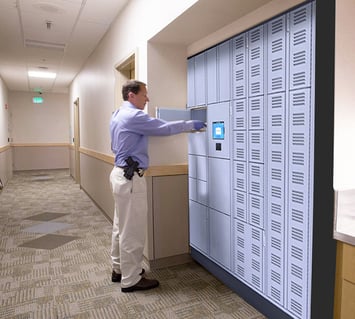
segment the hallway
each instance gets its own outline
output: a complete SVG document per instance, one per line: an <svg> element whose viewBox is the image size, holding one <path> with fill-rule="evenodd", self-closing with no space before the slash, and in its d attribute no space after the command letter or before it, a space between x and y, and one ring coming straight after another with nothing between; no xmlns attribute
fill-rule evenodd
<svg viewBox="0 0 355 319"><path fill-rule="evenodd" d="M191 263L152 271L148 276L157 278L160 282L160 287L149 291L126 294L121 293L119 284L111 282L110 250L111 224L69 175L69 170L14 171L14 175L0 194L0 225L1 229L0 260L0 318L36 319L141 318L182 318L186 319L211 318L260 319L266 318L258 312L196 263Z"/></svg>

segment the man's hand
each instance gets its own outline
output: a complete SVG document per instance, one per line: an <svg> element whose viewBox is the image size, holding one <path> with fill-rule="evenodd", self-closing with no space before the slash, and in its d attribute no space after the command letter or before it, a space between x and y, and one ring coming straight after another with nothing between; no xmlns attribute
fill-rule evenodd
<svg viewBox="0 0 355 319"><path fill-rule="evenodd" d="M206 127L205 123L203 121L195 120L190 120L192 121L187 121L193 124L193 126L194 130L200 130L205 127Z"/></svg>

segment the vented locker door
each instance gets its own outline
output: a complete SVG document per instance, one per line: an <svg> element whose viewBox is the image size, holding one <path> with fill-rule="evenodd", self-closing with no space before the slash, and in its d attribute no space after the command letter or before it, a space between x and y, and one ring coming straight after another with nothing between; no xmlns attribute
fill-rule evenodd
<svg viewBox="0 0 355 319"><path fill-rule="evenodd" d="M234 190L233 195L233 206L234 218L237 218L245 222L247 221L247 214L248 210L247 203L247 196L245 192L237 191L239 190Z"/></svg>
<svg viewBox="0 0 355 319"><path fill-rule="evenodd" d="M268 33L268 94L273 93L280 92L284 92L286 89L286 17L287 16L283 15L267 23Z"/></svg>
<svg viewBox="0 0 355 319"><path fill-rule="evenodd" d="M249 212L249 220L250 224L260 228L264 230L264 210L265 212L264 205L264 197L253 195L249 195L249 208L248 206Z"/></svg>
<svg viewBox="0 0 355 319"><path fill-rule="evenodd" d="M249 177L249 191L248 189L249 194L251 194L259 196L263 196L264 190L264 165L262 164L253 163L249 163L248 168L249 166L249 173L248 171Z"/></svg>
<svg viewBox="0 0 355 319"><path fill-rule="evenodd" d="M234 185L234 189L241 191L245 193L247 192L247 162L235 161L233 163L233 173Z"/></svg>
<svg viewBox="0 0 355 319"><path fill-rule="evenodd" d="M253 288L261 292L263 291L264 282L263 275L263 231L244 222L235 219L233 225L234 228L233 233L234 242L233 249L233 271L239 279L243 281Z"/></svg>
<svg viewBox="0 0 355 319"><path fill-rule="evenodd" d="M195 61L194 57L187 60L187 90L188 94L187 105L188 107L192 107L196 105L195 102Z"/></svg>
<svg viewBox="0 0 355 319"><path fill-rule="evenodd" d="M264 100L264 96L257 96L259 97L255 97L249 98L249 115L248 117L249 121L248 126L249 130L263 130L264 128L264 115L265 111Z"/></svg>
<svg viewBox="0 0 355 319"><path fill-rule="evenodd" d="M190 245L206 255L208 254L209 230L208 214L208 210L206 206L202 205L190 200L189 203L189 227L190 241Z"/></svg>
<svg viewBox="0 0 355 319"><path fill-rule="evenodd" d="M248 125L247 120L247 110L246 99L241 99L233 101L233 129L236 130L246 130Z"/></svg>
<svg viewBox="0 0 355 319"><path fill-rule="evenodd" d="M233 250L233 265L234 269L233 270L237 278L247 283L248 269L248 263L247 259L250 252L248 249L248 231L246 223L235 219L234 222L234 233L233 237L234 241Z"/></svg>
<svg viewBox="0 0 355 319"><path fill-rule="evenodd" d="M231 87L230 75L231 75L230 45L230 41L226 41L218 46L218 78L219 98L219 102L230 101L231 97L230 91Z"/></svg>
<svg viewBox="0 0 355 319"><path fill-rule="evenodd" d="M205 57L206 59L205 53L202 53L196 56L195 57L195 93L196 105L199 106L206 105L206 64Z"/></svg>
<svg viewBox="0 0 355 319"><path fill-rule="evenodd" d="M290 90L308 87L310 87L311 83L311 55L312 37L311 39L312 31L311 26L312 4L309 4L293 11L289 14L290 16Z"/></svg>
<svg viewBox="0 0 355 319"><path fill-rule="evenodd" d="M233 90L233 99L238 99L246 97L247 85L247 73L246 56L246 34L243 34L236 37L231 40L233 53L233 76L232 80Z"/></svg>
<svg viewBox="0 0 355 319"><path fill-rule="evenodd" d="M210 230L210 256L225 268L230 270L231 246L231 220L230 216L224 214L209 208Z"/></svg>
<svg viewBox="0 0 355 319"><path fill-rule="evenodd" d="M233 157L235 160L242 161L247 161L247 132L245 131L233 131Z"/></svg>
<svg viewBox="0 0 355 319"><path fill-rule="evenodd" d="M264 39L264 25L262 25L249 31L248 34L249 49L248 52L248 60L249 62L248 69L249 96L256 96L264 94Z"/></svg>
<svg viewBox="0 0 355 319"><path fill-rule="evenodd" d="M248 225L248 236L250 244L248 257L249 259L249 274L250 276L249 281L251 286L262 292L264 284L263 273L263 231L255 227Z"/></svg>
<svg viewBox="0 0 355 319"><path fill-rule="evenodd" d="M290 95L290 125L289 144L290 148L289 152L288 201L288 231L289 235L288 246L288 308L300 318L306 318L309 307L310 282L308 276L310 269L309 256L311 255L309 241L309 233L311 209L309 202L309 198L312 194L310 185L310 166L309 159L311 125L310 121L311 109L310 89L292 91Z"/></svg>
<svg viewBox="0 0 355 319"><path fill-rule="evenodd" d="M248 157L249 162L258 163L264 164L264 131L262 130L249 130L249 137L248 142L249 140L249 148L248 146L249 153L249 159Z"/></svg>
<svg viewBox="0 0 355 319"><path fill-rule="evenodd" d="M217 48L215 47L206 51L206 59L207 65L206 63L207 77L207 104L210 104L218 102L217 93Z"/></svg>
<svg viewBox="0 0 355 319"><path fill-rule="evenodd" d="M286 172L286 109L287 107L285 97L285 93L273 94L268 96L268 158L267 187L268 191L267 218L267 262L268 266L267 271L267 295L274 301L281 305L285 304L285 278L286 272L285 267L286 263L285 258L285 231L286 223L285 216Z"/></svg>

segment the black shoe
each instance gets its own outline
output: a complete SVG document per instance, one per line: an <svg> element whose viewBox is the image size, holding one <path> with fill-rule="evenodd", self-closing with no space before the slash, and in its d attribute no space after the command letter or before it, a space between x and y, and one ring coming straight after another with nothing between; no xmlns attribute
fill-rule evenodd
<svg viewBox="0 0 355 319"><path fill-rule="evenodd" d="M143 277L142 277L140 281L135 285L130 287L122 288L121 289L122 292L131 292L141 290L148 290L159 286L159 282L157 280L153 279L147 279Z"/></svg>
<svg viewBox="0 0 355 319"><path fill-rule="evenodd" d="M114 271L112 271L112 282L121 282L122 275L117 273ZM143 276L145 272L145 269L142 269L141 273L139 275Z"/></svg>

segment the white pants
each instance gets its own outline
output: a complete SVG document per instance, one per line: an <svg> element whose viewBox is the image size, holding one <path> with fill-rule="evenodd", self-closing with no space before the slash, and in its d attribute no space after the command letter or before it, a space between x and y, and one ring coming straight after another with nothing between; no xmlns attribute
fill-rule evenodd
<svg viewBox="0 0 355 319"><path fill-rule="evenodd" d="M145 177L139 177L136 172L131 180L128 180L123 176L124 172L122 168L114 167L110 175L110 181L115 203L115 209L113 225L111 254L113 270L122 274L121 287L125 288L135 285L141 278L140 274L142 270L143 256L143 251L146 239L147 217L147 189Z"/></svg>

